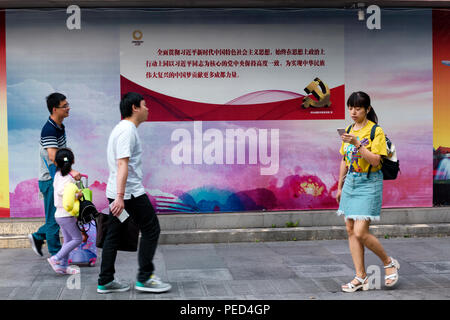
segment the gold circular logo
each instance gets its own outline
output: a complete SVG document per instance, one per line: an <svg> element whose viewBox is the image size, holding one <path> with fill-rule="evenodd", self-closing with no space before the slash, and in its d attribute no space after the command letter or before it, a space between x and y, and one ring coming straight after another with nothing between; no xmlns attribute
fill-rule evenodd
<svg viewBox="0 0 450 320"><path fill-rule="evenodd" d="M139 30L135 30L132 35L134 40L141 40L143 36L143 33Z"/></svg>

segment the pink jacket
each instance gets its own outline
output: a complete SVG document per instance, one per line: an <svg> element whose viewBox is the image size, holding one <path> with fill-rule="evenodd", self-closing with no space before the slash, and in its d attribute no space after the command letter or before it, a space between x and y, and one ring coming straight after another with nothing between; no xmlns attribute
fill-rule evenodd
<svg viewBox="0 0 450 320"><path fill-rule="evenodd" d="M77 181L69 174L65 175L67 176L62 176L60 171L57 171L55 175L53 184L54 190L54 204L56 208L55 217L55 218L66 217L72 217L63 207L63 200L64 186L68 183L74 183Z"/></svg>

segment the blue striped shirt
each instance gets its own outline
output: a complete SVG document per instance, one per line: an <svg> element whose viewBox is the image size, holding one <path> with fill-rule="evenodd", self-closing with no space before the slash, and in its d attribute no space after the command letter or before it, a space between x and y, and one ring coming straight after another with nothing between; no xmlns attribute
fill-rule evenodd
<svg viewBox="0 0 450 320"><path fill-rule="evenodd" d="M39 180L42 181L46 181L51 179L47 165L53 164L51 163L48 156L47 148L57 148L57 149L66 147L66 139L65 128L63 124L59 126L49 117L42 129L40 139L40 157ZM44 158L47 163L45 165Z"/></svg>

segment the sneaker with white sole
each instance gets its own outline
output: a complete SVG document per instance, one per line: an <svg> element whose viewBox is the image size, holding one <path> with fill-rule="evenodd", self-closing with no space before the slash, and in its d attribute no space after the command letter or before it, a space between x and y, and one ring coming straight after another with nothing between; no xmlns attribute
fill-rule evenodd
<svg viewBox="0 0 450 320"><path fill-rule="evenodd" d="M28 234L28 238L30 242L31 246L31 247L33 250L37 255L42 257L43 255L42 250L42 246L44 242L45 241L39 240L37 240L32 234Z"/></svg>
<svg viewBox="0 0 450 320"><path fill-rule="evenodd" d="M135 289L139 291L146 292L161 293L169 291L172 287L169 283L165 283L158 277L154 275L152 275L147 281L143 282L136 281L135 288Z"/></svg>
<svg viewBox="0 0 450 320"><path fill-rule="evenodd" d="M70 275L76 274L80 274L80 268L77 266L67 266L65 270L66 275L67 274L72 274Z"/></svg>
<svg viewBox="0 0 450 320"><path fill-rule="evenodd" d="M118 282L118 281L113 280L113 281L107 284L103 285L98 285L97 288L97 292L102 294L106 293L123 292L127 291L130 289L130 285Z"/></svg>
<svg viewBox="0 0 450 320"><path fill-rule="evenodd" d="M59 274L65 274L66 272L66 267L61 265L60 261L54 256L51 257L47 259L47 260L54 271Z"/></svg>

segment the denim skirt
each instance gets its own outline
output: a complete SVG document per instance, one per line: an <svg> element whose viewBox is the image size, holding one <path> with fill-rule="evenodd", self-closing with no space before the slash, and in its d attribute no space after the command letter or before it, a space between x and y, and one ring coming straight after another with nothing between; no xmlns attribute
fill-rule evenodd
<svg viewBox="0 0 450 320"><path fill-rule="evenodd" d="M337 214L345 216L345 219L362 220L379 220L382 203L383 187L383 175L380 169L375 172L371 172L369 178L367 178L367 173L349 172L346 177L342 191L339 207Z"/></svg>

